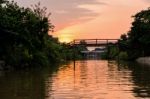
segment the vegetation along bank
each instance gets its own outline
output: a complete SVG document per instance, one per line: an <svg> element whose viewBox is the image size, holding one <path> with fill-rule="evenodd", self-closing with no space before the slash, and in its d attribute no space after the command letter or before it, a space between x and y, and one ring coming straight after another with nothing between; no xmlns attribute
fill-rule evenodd
<svg viewBox="0 0 150 99"><path fill-rule="evenodd" d="M81 58L82 58L80 51L82 48L82 46L75 47L76 51L74 51L74 48L68 44L64 43L60 43L57 38L53 38L50 34L49 36L48 33L52 32L55 26L51 23L50 18L50 14L46 13L46 8L41 8L39 2L37 5L33 6L30 8L26 8L18 6L15 2L11 1L11 2L4 0L0 0L0 55L1 67L6 68L4 69L11 68L18 68L16 69L30 67L42 66L46 66L52 64L50 63L54 63L66 60L71 60L73 57L74 53L76 54L76 58L80 59Z"/></svg>
<svg viewBox="0 0 150 99"><path fill-rule="evenodd" d="M138 59L136 58L145 57L149 57L150 55L150 8L149 8L145 10L143 10L139 12L133 16L134 20L132 23L132 25L130 29L127 33L121 35L121 36L118 42L118 48L116 47L111 47L110 50L109 58L118 58L119 56L119 59L127 60L131 60L132 61Z"/></svg>

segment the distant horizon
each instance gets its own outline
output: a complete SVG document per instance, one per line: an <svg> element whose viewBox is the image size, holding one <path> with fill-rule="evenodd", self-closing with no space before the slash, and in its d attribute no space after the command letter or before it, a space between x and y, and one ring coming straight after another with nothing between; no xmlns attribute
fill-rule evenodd
<svg viewBox="0 0 150 99"><path fill-rule="evenodd" d="M135 1L127 0L115 0L117 1L111 0L85 0L87 1L79 0L63 0L59 1L55 0L47 0L41 1L43 0L37 0L35 3L35 0L21 1L23 0L13 0L16 1L20 6L31 7L29 6L39 3L37 2L41 2L41 7L45 6L46 8L47 6L47 12L51 12L52 13L51 17L50 15L51 23L55 26L54 33L49 33L55 37L58 37L61 42L69 42L73 40L74 39L101 39L103 38L108 39L110 38L115 39L119 39L121 34L127 33L130 30L131 24L133 20L132 16L136 14L136 13L148 8L150 3L150 1L148 0L133 0Z"/></svg>

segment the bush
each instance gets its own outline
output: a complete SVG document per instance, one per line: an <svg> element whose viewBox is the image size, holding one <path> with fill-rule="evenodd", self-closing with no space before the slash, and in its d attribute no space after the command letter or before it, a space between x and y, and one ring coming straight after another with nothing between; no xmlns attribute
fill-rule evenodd
<svg viewBox="0 0 150 99"><path fill-rule="evenodd" d="M129 59L128 56L127 52L120 52L119 55L119 59L122 60L128 60Z"/></svg>
<svg viewBox="0 0 150 99"><path fill-rule="evenodd" d="M108 55L108 59L114 59L118 56L119 52L119 51L118 47L114 46L108 46L108 53L107 51Z"/></svg>

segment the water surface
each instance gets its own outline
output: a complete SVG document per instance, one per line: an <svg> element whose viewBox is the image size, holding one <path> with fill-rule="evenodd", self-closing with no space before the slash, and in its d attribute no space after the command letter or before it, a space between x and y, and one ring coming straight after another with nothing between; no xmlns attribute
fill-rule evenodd
<svg viewBox="0 0 150 99"><path fill-rule="evenodd" d="M145 66L134 63L118 63L114 61L96 60L89 60L85 61L81 61L71 62L68 63L55 68L50 68L31 70L24 71L6 72L0 72L0 99L150 99L150 66Z"/></svg>

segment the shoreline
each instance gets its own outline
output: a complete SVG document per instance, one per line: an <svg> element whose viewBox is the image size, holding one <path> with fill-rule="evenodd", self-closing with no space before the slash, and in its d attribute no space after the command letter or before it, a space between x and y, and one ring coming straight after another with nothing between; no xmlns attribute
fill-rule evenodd
<svg viewBox="0 0 150 99"><path fill-rule="evenodd" d="M137 61L137 62L142 64L149 65L150 67L150 57L141 57L135 60Z"/></svg>

